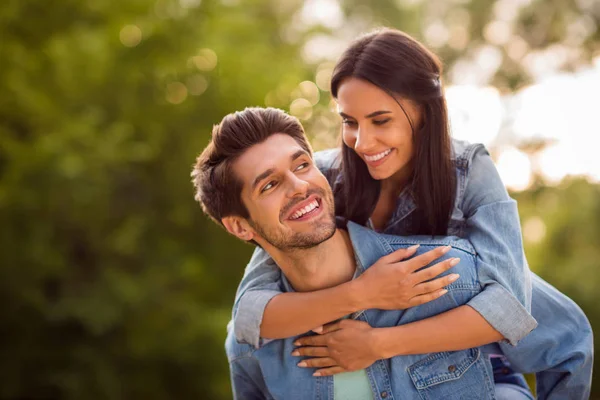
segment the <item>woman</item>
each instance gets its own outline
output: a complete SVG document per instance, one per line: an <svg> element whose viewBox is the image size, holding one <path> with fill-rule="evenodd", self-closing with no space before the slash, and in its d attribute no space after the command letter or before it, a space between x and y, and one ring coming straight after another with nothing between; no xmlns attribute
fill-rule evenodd
<svg viewBox="0 0 600 400"><path fill-rule="evenodd" d="M399 235L452 235L468 238L477 252L480 279L485 289L468 304L432 318L431 325L424 325L422 335L415 335L412 352L417 354L470 348L504 339L514 344L529 333L537 324L528 312L531 299L530 273L524 255L516 203L508 195L486 150L480 145L469 145L450 140L446 106L441 83L441 65L437 57L412 38L398 31L386 29L359 38L344 53L334 69L331 88L343 119L341 165L334 150L320 155L324 170L330 176L336 198L336 214L385 233ZM276 269L258 249L249 265L237 295L234 313L234 325L238 339L258 344L258 328L261 337L278 338L298 335L347 314L342 308L335 308L327 292L279 294L275 283ZM346 371L334 362L323 364L315 360L306 360L305 367L326 367L316 372L325 375ZM521 398L531 398L523 389L523 380L517 377L513 390ZM365 368L374 362L367 357L353 369ZM298 349L297 355L311 355L302 349ZM391 331L388 343L395 342ZM389 356L402 354L391 350ZM339 329L339 324L326 330Z"/></svg>

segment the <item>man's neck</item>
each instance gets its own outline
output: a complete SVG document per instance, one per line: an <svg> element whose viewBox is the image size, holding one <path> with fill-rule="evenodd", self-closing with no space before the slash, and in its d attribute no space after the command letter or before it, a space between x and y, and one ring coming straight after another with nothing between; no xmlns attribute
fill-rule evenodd
<svg viewBox="0 0 600 400"><path fill-rule="evenodd" d="M353 249L348 232L337 228L335 234L329 239L314 247L307 249L296 249L292 251L282 251L270 249L268 251L296 291L301 292L317 290L332 287L351 280L355 272L356 266Z"/></svg>

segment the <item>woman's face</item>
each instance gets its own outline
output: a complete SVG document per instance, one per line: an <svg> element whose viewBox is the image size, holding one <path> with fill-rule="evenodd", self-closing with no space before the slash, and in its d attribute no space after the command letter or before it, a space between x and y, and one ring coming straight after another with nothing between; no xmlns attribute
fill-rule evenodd
<svg viewBox="0 0 600 400"><path fill-rule="evenodd" d="M347 78L340 85L337 96L338 110L343 119L343 140L346 145L355 151L366 164L372 177L377 180L394 179L404 180L410 175L410 162L413 156L413 144L411 124L400 106L387 92L368 82L357 78ZM396 97L409 115L416 132L421 125L422 113L419 107L412 101L401 97Z"/></svg>

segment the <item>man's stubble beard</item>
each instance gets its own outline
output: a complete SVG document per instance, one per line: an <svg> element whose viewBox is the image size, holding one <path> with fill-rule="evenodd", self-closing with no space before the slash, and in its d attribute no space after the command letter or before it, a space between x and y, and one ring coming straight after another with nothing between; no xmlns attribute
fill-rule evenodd
<svg viewBox="0 0 600 400"><path fill-rule="evenodd" d="M307 198L314 193L319 194L322 200L322 208L326 202L330 212L325 221L318 220L313 222L314 228L311 232L305 233L292 232L292 235L286 235L278 229L268 229L250 218L248 221L254 230L268 243L281 251L289 251L307 249L313 248L331 238L336 233L336 227L334 209L333 196L331 191L317 190L311 190L304 199L300 199L293 202L286 206L282 212L283 214L292 207Z"/></svg>

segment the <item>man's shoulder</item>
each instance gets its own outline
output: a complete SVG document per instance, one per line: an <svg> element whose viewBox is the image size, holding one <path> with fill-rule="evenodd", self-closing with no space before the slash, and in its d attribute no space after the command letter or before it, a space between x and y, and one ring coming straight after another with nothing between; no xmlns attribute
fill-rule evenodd
<svg viewBox="0 0 600 400"><path fill-rule="evenodd" d="M462 253L474 257L476 253L473 247L469 241L455 236L427 236L423 235L399 236L379 233L353 222L349 222L347 226L356 255L364 268L368 268L380 258L401 248L406 248L415 245L420 245L423 249L449 245L452 248L449 254L455 256L461 256L457 253Z"/></svg>
<svg viewBox="0 0 600 400"><path fill-rule="evenodd" d="M315 163L320 170L324 173L332 169L339 169L341 162L341 156L339 148L334 148L332 149L322 150L314 153L314 156L313 156Z"/></svg>

